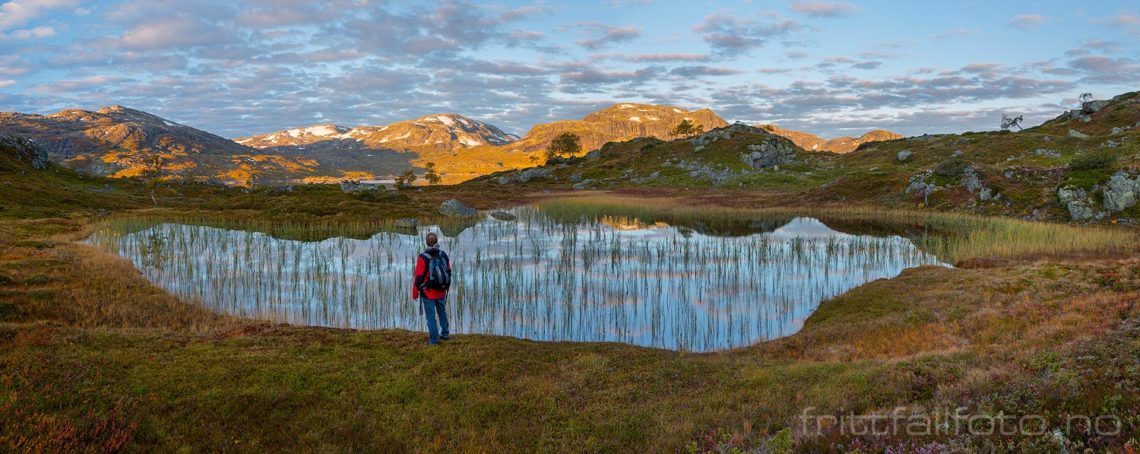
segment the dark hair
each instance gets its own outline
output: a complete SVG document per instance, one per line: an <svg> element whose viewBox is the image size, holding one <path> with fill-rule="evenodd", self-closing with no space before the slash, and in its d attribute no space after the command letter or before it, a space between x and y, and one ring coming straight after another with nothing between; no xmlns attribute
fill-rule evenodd
<svg viewBox="0 0 1140 454"><path fill-rule="evenodd" d="M435 246L438 242L438 238L435 232L428 232L425 237L425 241L426 245L430 247Z"/></svg>

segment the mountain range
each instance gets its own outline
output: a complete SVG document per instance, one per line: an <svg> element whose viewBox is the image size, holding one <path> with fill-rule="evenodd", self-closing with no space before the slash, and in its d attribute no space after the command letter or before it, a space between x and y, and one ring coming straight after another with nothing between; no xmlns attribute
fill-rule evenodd
<svg viewBox="0 0 1140 454"><path fill-rule="evenodd" d="M379 179L432 164L448 183L459 182L498 171L529 167L543 160L544 150L554 138L565 131L579 135L583 152L597 149L608 142L618 142L641 137L673 138L671 132L679 122L686 119L708 131L729 124L710 109L688 110L673 106L622 103L591 113L578 120L564 120L538 124L521 138L492 125L453 113L435 114L385 125L349 127L332 124L313 125L230 140L138 110L115 106L90 111L71 109L48 115L0 113L0 132L34 141L54 161L83 172L114 177L158 176L245 185L260 183L299 182L311 183ZM826 140L810 134L767 125L763 128L788 138L807 150L849 152L864 142L902 137L886 131L876 130L861 137Z"/></svg>

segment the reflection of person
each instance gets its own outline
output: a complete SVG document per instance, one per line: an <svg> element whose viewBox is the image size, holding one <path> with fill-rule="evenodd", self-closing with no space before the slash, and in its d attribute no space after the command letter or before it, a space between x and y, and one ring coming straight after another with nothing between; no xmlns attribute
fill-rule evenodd
<svg viewBox="0 0 1140 454"><path fill-rule="evenodd" d="M438 247L438 236L434 233L428 233L425 237L426 250L417 257L414 273L414 279L412 289L412 299L422 304L428 326L429 344L438 345L440 341L449 339L449 324L445 306L447 293L451 283L451 271L450 262L447 254Z"/></svg>

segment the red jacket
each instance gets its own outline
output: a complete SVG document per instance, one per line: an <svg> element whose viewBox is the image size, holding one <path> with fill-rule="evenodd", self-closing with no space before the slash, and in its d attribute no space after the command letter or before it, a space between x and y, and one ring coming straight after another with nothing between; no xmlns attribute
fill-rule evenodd
<svg viewBox="0 0 1140 454"><path fill-rule="evenodd" d="M422 254L417 256L413 277L412 294L412 299L418 299L420 295L418 285L421 278L425 278L427 263ZM447 296L447 290L427 288L424 291L424 296L429 299L441 299ZM449 272L451 269L449 259L447 262ZM440 253L444 253L436 248L430 248L427 250L436 249Z"/></svg>

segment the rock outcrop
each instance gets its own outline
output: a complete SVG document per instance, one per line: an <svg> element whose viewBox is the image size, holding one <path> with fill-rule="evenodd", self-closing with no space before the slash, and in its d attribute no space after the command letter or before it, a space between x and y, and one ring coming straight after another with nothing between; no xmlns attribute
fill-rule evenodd
<svg viewBox="0 0 1140 454"><path fill-rule="evenodd" d="M27 162L30 167L35 170L43 170L47 169L49 162L47 155L40 149L36 143L30 140L3 134L0 134L0 148L11 154L18 161Z"/></svg>
<svg viewBox="0 0 1140 454"><path fill-rule="evenodd" d="M478 210L466 206L456 199L449 199L442 203L439 209L439 211L442 215L450 217L470 217L478 215Z"/></svg>

